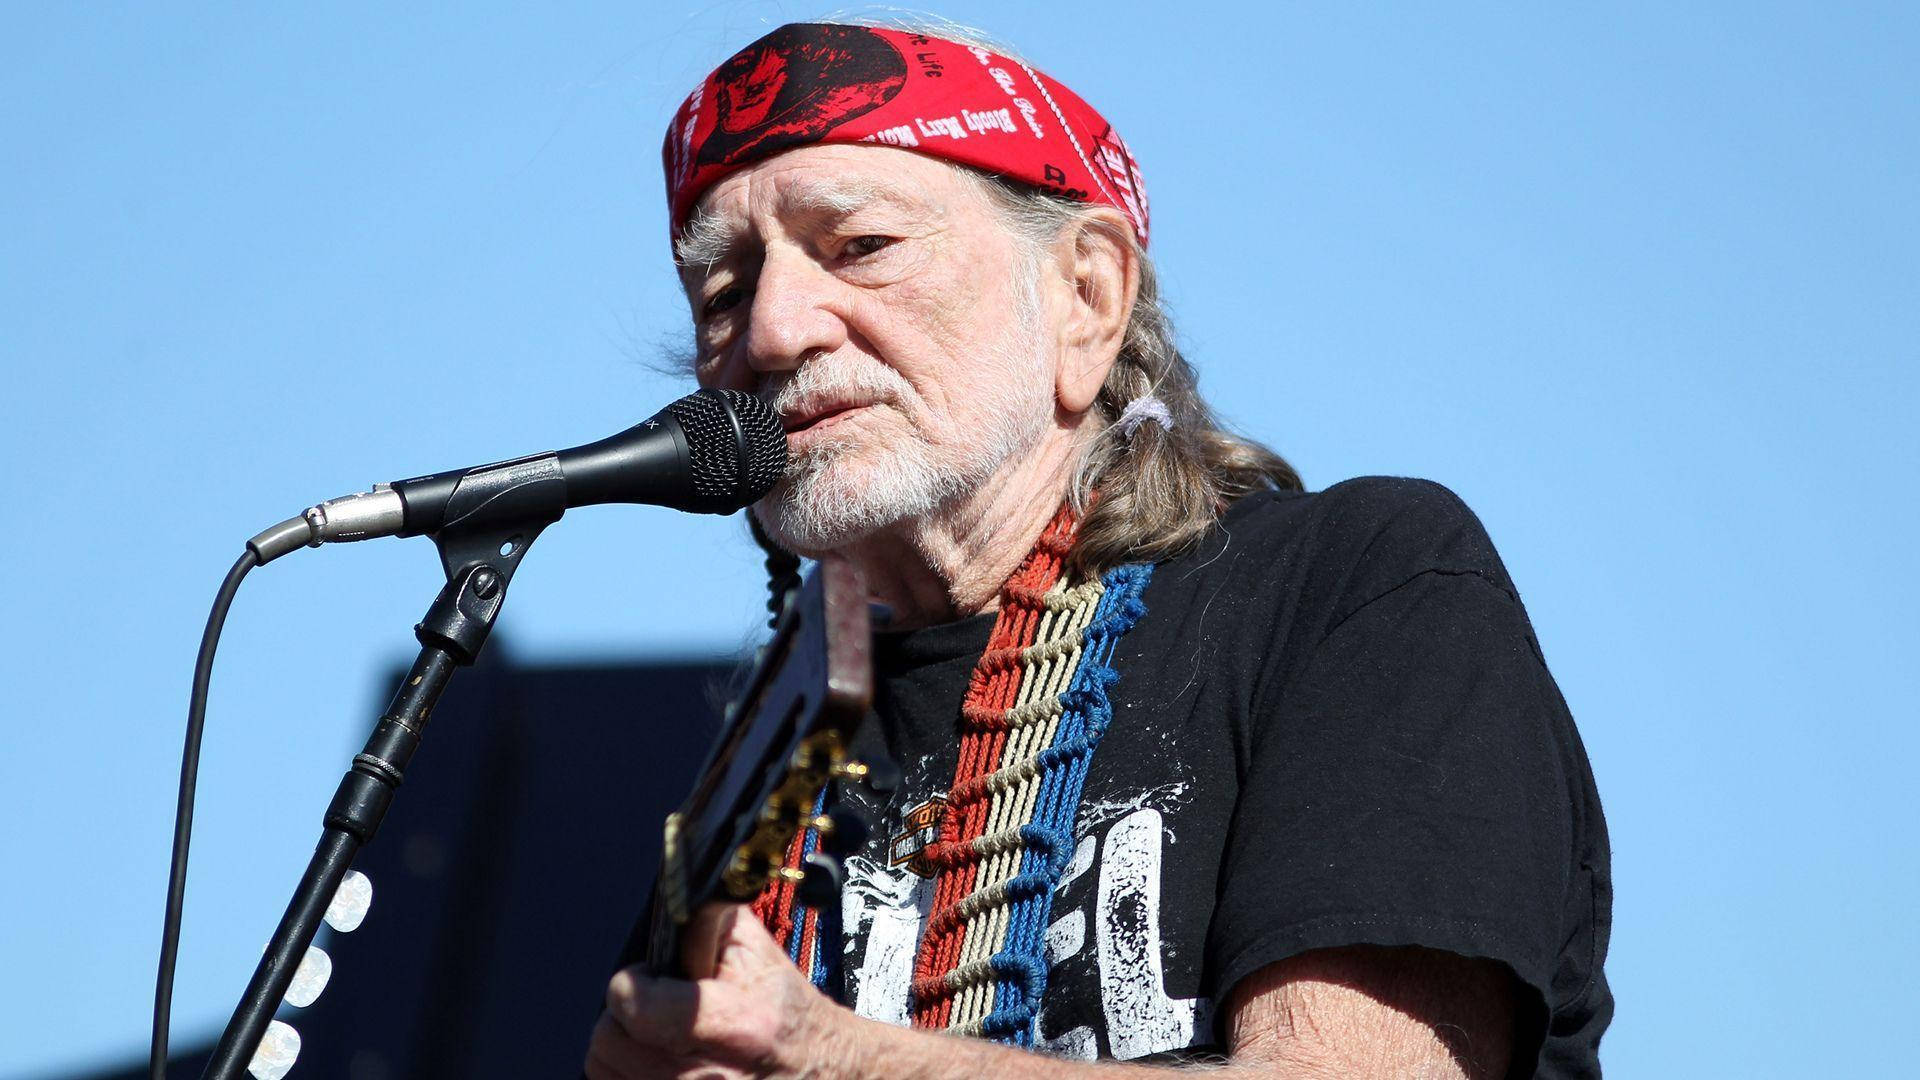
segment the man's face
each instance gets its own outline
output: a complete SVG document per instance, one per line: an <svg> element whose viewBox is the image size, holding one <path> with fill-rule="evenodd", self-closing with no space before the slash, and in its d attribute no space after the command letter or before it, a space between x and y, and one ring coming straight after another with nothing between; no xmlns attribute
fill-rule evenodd
<svg viewBox="0 0 1920 1080"><path fill-rule="evenodd" d="M789 474L756 511L778 540L802 553L819 554L897 522L932 514L999 476L1036 444L1054 418L1053 361L1030 254L1003 226L977 181L940 161L885 147L830 145L794 149L731 175L704 195L678 253L695 320L696 374L702 386L747 389L773 404L789 433Z"/></svg>

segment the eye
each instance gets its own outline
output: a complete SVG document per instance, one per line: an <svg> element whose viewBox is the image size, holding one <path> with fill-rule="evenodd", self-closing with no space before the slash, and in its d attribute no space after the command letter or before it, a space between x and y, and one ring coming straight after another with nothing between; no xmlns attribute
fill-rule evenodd
<svg viewBox="0 0 1920 1080"><path fill-rule="evenodd" d="M721 290L708 300L702 310L702 318L711 318L722 314L738 306L746 297L746 290L738 285Z"/></svg>
<svg viewBox="0 0 1920 1080"><path fill-rule="evenodd" d="M879 235L864 235L851 238L842 249L843 258L857 259L870 255L890 246L896 242L896 238Z"/></svg>

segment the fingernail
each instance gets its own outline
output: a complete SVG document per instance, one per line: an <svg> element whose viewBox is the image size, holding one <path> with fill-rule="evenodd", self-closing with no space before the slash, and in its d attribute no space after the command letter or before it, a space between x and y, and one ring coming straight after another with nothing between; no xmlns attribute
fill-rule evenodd
<svg viewBox="0 0 1920 1080"><path fill-rule="evenodd" d="M609 1004L624 1010L630 1010L636 1002L640 989L638 981L629 970L621 970L610 981L608 991Z"/></svg>

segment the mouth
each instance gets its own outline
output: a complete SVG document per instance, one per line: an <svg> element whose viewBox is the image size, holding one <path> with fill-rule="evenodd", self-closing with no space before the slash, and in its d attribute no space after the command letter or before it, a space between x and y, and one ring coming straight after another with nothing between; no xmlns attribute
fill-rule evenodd
<svg viewBox="0 0 1920 1080"><path fill-rule="evenodd" d="M864 403L843 402L826 404L782 417L783 430L790 436L803 432L817 430L838 422L860 409L866 407Z"/></svg>

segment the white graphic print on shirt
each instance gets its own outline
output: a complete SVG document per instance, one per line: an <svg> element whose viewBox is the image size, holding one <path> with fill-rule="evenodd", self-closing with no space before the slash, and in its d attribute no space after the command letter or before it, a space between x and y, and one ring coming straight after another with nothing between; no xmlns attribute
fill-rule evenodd
<svg viewBox="0 0 1920 1080"><path fill-rule="evenodd" d="M1056 898L1098 864L1097 888L1077 890L1087 898L1080 906L1056 913L1045 935L1047 969L1087 960L1083 955L1091 941L1106 1029L1107 1055L1126 1061L1208 1042L1212 1003L1202 998L1172 998L1165 992L1160 921L1162 847L1168 838L1159 809L1137 805L1114 817L1093 813L1091 834L1082 837L1056 891ZM843 894L843 922L849 947L846 957L847 997L857 1015L902 1025L909 1023L911 981L918 938L932 907L933 880L859 856L846 860L847 882ZM1060 1056L1091 1060L1101 1053L1099 1036L1084 1024L1041 1040L1037 1048ZM1043 1000L1040 1032L1048 1031Z"/></svg>

